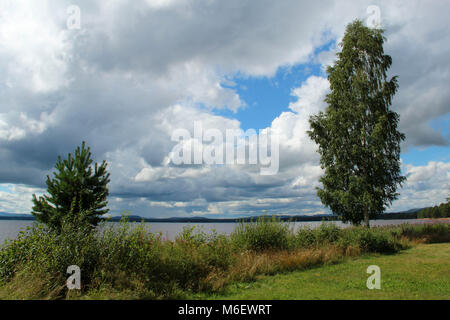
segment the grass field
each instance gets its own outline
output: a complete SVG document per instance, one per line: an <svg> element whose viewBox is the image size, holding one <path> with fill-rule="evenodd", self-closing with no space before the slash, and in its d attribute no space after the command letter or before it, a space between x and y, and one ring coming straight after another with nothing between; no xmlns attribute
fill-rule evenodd
<svg viewBox="0 0 450 320"><path fill-rule="evenodd" d="M443 299L450 300L450 243L420 245L394 255L372 255L360 257L338 264L324 266L304 271L300 271L272 276L265 276L253 283L239 283L229 286L225 294L220 295L198 296L193 298L216 299L242 299L246 300L255 299L269 300L276 299L286 300L319 299ZM365 272L369 265L378 265L381 270L381 290L369 290L366 286L367 277L371 276Z"/></svg>

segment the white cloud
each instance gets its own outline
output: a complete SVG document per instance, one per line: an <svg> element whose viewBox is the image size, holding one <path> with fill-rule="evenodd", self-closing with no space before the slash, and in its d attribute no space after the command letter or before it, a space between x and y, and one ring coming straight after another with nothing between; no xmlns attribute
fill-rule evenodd
<svg viewBox="0 0 450 320"><path fill-rule="evenodd" d="M415 208L420 208L437 205L445 202L450 195L450 163L440 162L435 162L431 161L427 165L419 166L407 165L405 169L405 174L408 179L401 190L401 196L394 204L391 211Z"/></svg>
<svg viewBox="0 0 450 320"><path fill-rule="evenodd" d="M36 194L37 197L41 196L46 191L41 188L37 188L29 187L24 185L16 184L0 184L0 212L15 213L29 213L32 206L32 195Z"/></svg>
<svg viewBox="0 0 450 320"><path fill-rule="evenodd" d="M67 40L67 33L58 26L58 21L55 21L54 16L47 1L36 3L31 3L27 1L6 1L0 3L0 19L1 23L0 36L0 57L8 60L3 80L7 87L23 86L35 92L45 92L55 90L62 86L66 85L69 80L66 76L68 55L70 51L70 44Z"/></svg>

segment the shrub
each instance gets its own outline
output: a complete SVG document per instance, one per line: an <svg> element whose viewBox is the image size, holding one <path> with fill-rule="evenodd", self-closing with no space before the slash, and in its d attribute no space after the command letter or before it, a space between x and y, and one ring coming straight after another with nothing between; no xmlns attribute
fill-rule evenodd
<svg viewBox="0 0 450 320"><path fill-rule="evenodd" d="M249 250L260 251L278 249L288 249L293 243L293 234L288 223L285 223L274 217L271 218L267 217L260 217L255 221L246 223L242 221L231 235L232 240L237 247Z"/></svg>
<svg viewBox="0 0 450 320"><path fill-rule="evenodd" d="M124 220L118 224L102 225L99 233L84 224L77 228L70 224L63 224L61 233L56 233L42 225L37 225L20 235L16 240L7 242L0 250L0 282L6 283L15 276L27 274L27 279L32 278L40 279L45 276L46 282L52 288L43 288L37 292L53 292L53 298L63 297L67 292L65 286L67 266L76 265L81 268L82 292L101 290L106 284L109 291L117 291L130 290L145 298L162 298L179 297L180 290L191 290L208 289L203 280L211 273L217 270L226 271L233 262L233 251L228 238L220 235L190 234L186 231L174 241L163 240L161 236L148 232L142 224L133 225Z"/></svg>
<svg viewBox="0 0 450 320"><path fill-rule="evenodd" d="M309 247L323 245L331 244L337 242L341 234L341 229L333 223L329 223L323 222L318 228L312 229L308 226L299 229L296 234L296 238L295 242L297 247Z"/></svg>
<svg viewBox="0 0 450 320"><path fill-rule="evenodd" d="M323 222L315 231L316 238L316 242L319 244L333 243L337 241L340 236L342 231L339 227L332 223L329 223Z"/></svg>
<svg viewBox="0 0 450 320"><path fill-rule="evenodd" d="M316 235L315 230L312 229L308 226L300 228L297 232L295 242L297 247L310 247L316 244Z"/></svg>
<svg viewBox="0 0 450 320"><path fill-rule="evenodd" d="M88 284L95 269L98 264L99 250L98 242L92 230L89 226L83 225L79 227L75 227L70 224L63 223L61 233L52 232L49 228L39 224L27 229L26 233L22 231L16 240L6 242L0 251L0 281L4 282L9 280L20 271L30 274L34 274L38 278L44 275L51 278L54 285L63 285L67 276L66 272L69 265L77 265L83 270L82 275L82 279L83 283Z"/></svg>
<svg viewBox="0 0 450 320"><path fill-rule="evenodd" d="M418 224L414 225L408 224L404 224L392 230L393 234L399 237L405 237L411 240L422 240L428 243L446 242L450 242L450 224L441 223L443 224Z"/></svg>
<svg viewBox="0 0 450 320"><path fill-rule="evenodd" d="M340 246L345 248L351 246L356 246L360 248L362 252L371 253L395 253L404 248L400 240L392 235L386 228L375 227L370 229L362 227L356 227L354 228L342 230L342 235L338 242Z"/></svg>

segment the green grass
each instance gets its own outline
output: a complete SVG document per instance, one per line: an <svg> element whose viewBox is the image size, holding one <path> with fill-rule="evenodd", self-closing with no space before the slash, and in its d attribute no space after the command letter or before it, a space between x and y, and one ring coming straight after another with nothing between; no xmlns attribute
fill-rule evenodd
<svg viewBox="0 0 450 320"><path fill-rule="evenodd" d="M219 295L206 295L193 297L204 299L220 299L267 300L280 299L284 300L323 299L355 299L359 300L370 299L450 299L450 243L420 245L394 255L372 255L359 257L340 264L324 266L307 270L272 276L265 276L253 283L237 283L229 286L225 294ZM381 270L381 290L367 290L366 282L369 275L366 271L369 265L378 265Z"/></svg>

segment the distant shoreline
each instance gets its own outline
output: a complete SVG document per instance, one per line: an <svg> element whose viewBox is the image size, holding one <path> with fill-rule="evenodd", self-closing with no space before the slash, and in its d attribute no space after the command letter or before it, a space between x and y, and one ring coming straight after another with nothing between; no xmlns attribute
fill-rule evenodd
<svg viewBox="0 0 450 320"><path fill-rule="evenodd" d="M4 217L0 216L0 220L17 220L15 221L21 220L28 221L32 221L37 220L33 217Z"/></svg>
<svg viewBox="0 0 450 320"><path fill-rule="evenodd" d="M216 219L197 217L166 218L145 218L138 216L128 216L128 221L133 222L162 223L230 223L249 222L254 221L262 216ZM285 222L289 221L294 222L310 222L333 221L341 221L337 216L295 216L273 215L278 219ZM391 213L383 214L377 217L376 220L401 220L405 219L416 220L428 220L426 219L417 219L417 212L404 212L400 213ZM5 216L0 216L0 220L15 220L34 221L36 220L34 216L19 215L15 217L11 215ZM104 220L114 222L120 221L123 218L119 216L115 216Z"/></svg>

